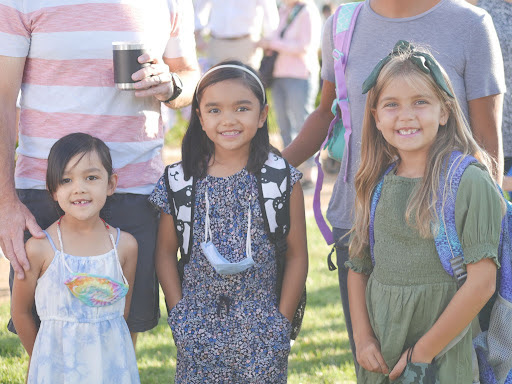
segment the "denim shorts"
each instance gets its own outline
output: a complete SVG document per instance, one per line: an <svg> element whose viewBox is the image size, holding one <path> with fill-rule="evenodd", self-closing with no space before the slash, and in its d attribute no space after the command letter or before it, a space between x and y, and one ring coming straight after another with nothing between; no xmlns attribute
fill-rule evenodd
<svg viewBox="0 0 512 384"><path fill-rule="evenodd" d="M138 243L138 256L134 287L131 302L130 314L127 323L131 332L143 332L154 328L157 324L160 316L159 309L159 288L154 266L154 256L158 229L159 213L148 201L148 195L128 194L115 194L108 198L104 208L100 214L109 224L133 235ZM45 229L58 219L61 214L57 205L46 190L24 190L16 190L19 197L35 217L39 226ZM14 274L11 266L9 281L11 291ZM8 325L9 331L15 332L11 319ZM26 230L25 241L30 237L30 233ZM40 320L36 318L36 324Z"/></svg>

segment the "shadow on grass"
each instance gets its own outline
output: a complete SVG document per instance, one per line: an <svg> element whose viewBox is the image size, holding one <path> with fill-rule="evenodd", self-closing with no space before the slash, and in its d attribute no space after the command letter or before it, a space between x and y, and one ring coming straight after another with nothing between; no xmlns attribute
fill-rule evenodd
<svg viewBox="0 0 512 384"><path fill-rule="evenodd" d="M20 358L25 356L25 351L20 342L17 335L5 333L1 333L0 336L0 355L2 358L13 357Z"/></svg>
<svg viewBox="0 0 512 384"><path fill-rule="evenodd" d="M307 300L307 310L309 309L314 311L315 309L332 305L337 305L341 310L341 301L338 284L334 285L336 286L331 285L326 287L320 288L316 288L313 286L307 286L307 293L308 295Z"/></svg>

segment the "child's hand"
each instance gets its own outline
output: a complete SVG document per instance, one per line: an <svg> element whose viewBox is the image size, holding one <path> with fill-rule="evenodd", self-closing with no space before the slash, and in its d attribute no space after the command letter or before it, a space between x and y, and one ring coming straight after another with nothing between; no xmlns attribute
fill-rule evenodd
<svg viewBox="0 0 512 384"><path fill-rule="evenodd" d="M390 380L395 380L400 377L404 370L407 364L407 355L410 349L409 347L402 355L399 360L392 370L389 376ZM411 362L416 363L431 363L433 359L422 356L421 352L418 347L418 353L415 348L413 350L410 359Z"/></svg>
<svg viewBox="0 0 512 384"><path fill-rule="evenodd" d="M363 342L357 344L356 350L357 358L358 363L365 369L369 371L378 373L387 374L389 370L382 356L380 349L380 345L378 341L375 337L370 337Z"/></svg>
<svg viewBox="0 0 512 384"><path fill-rule="evenodd" d="M389 376L390 381L391 380L396 380L403 372L407 364L407 354L409 350L408 348L401 356L399 360L393 368ZM412 356L411 359L412 361Z"/></svg>

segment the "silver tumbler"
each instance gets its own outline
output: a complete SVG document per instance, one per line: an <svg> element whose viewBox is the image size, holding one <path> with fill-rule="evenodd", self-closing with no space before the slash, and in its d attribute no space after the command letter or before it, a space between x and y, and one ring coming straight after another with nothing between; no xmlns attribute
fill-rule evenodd
<svg viewBox="0 0 512 384"><path fill-rule="evenodd" d="M113 42L113 55L114 77L114 82L117 88L123 90L131 90L135 89L134 85L135 81L131 79L132 74L136 72L142 68L150 65L150 63L146 63L142 64L138 62L138 57L148 52L148 48L144 43L134 42Z"/></svg>

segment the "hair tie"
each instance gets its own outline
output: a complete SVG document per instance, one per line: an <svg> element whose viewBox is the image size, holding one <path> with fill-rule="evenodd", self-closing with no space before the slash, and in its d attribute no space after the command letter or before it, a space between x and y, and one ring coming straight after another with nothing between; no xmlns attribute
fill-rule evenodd
<svg viewBox="0 0 512 384"><path fill-rule="evenodd" d="M362 89L363 94L367 93L370 89L374 87L382 69L393 57L398 56L405 53L409 55L408 59L422 71L427 74L431 74L431 75L435 82L446 94L452 98L454 98L443 76L440 66L433 56L427 53L416 50L414 46L405 40L399 40L395 45L392 52L384 58L377 64L363 84Z"/></svg>
<svg viewBox="0 0 512 384"><path fill-rule="evenodd" d="M262 91L263 97L263 104L267 103L266 102L266 98L265 89L261 81L255 73L245 67L239 65L233 64L223 64L211 68L201 77L197 84L196 89L196 99L197 97L197 91L203 79L209 74L219 69L226 68L230 68L239 69L251 75L258 83Z"/></svg>

